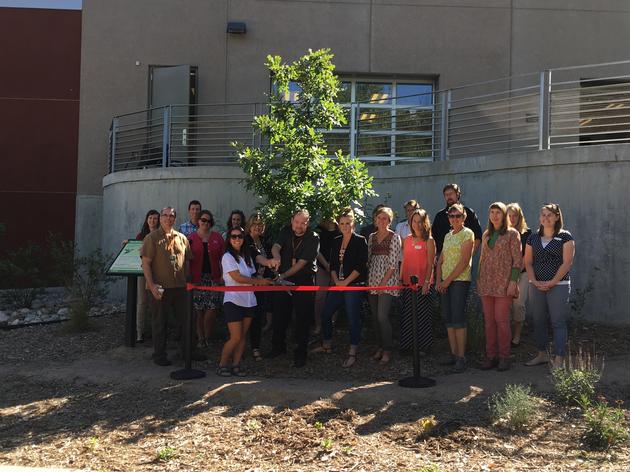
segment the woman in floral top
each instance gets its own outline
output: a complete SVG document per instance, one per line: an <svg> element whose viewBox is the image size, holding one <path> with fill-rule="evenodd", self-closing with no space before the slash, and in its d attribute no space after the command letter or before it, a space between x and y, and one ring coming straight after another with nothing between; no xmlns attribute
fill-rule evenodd
<svg viewBox="0 0 630 472"><path fill-rule="evenodd" d="M373 286L396 286L399 279L399 262L401 258L401 241L399 236L389 228L393 219L393 211L388 206L379 209L375 216L375 223L377 231L369 236L368 245L369 252L368 261L368 285ZM372 358L385 365L390 361L392 344L392 330L389 318L389 313L393 299L399 295L398 290L389 290L385 291L369 291L369 301L372 314L375 318L380 347Z"/></svg>
<svg viewBox="0 0 630 472"><path fill-rule="evenodd" d="M477 292L481 299L483 308L486 342L486 359L481 369L488 370L498 366L499 371L509 370L509 363L511 336L510 321L510 309L514 298L518 296L518 281L523 265L521 250L520 233L515 229L508 226L507 206L501 202L495 202L489 206L489 220L487 228L482 237L481 252L477 285Z"/></svg>
<svg viewBox="0 0 630 472"><path fill-rule="evenodd" d="M465 312L467 296L471 281L471 266L473 246L475 238L472 230L464 226L466 212L462 204L457 203L450 206L447 213L452 229L445 237L442 250L436 268L437 289L441 296L442 313L446 326L452 356L446 364L454 365L455 372L463 372L466 368L465 348L466 344L467 328L466 312Z"/></svg>

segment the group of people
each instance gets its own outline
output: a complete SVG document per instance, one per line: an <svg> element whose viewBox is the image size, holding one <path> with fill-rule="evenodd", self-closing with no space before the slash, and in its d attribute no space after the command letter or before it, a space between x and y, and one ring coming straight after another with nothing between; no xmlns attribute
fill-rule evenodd
<svg viewBox="0 0 630 472"><path fill-rule="evenodd" d="M185 316L187 279L197 287L193 293L197 347L207 345L220 304L230 335L222 350L217 375L239 376L244 374L240 364L249 337L253 359L262 360L261 339L264 324L272 326L271 349L265 356L271 359L286 354L288 325L293 320L296 345L293 355L294 367L305 366L312 324L321 336L321 343L309 352L331 354L336 314L343 305L348 320L349 348L343 366L349 368L356 363L362 336L363 300L367 297L379 345L371 358L381 364L390 363L393 346L393 331L390 314L396 299L400 300L400 349L409 349L413 344L413 318L417 319L416 340L421 351L427 352L432 346L434 296L438 295L451 353L448 362L457 373L466 370L467 304L472 283L483 305L487 354L482 369L509 370L511 345L519 345L527 303L534 323L537 355L525 364L531 366L551 362L558 367L563 364L567 334L569 273L575 250L572 235L564 229L560 206L550 203L541 207L539 229L533 233L527 226L521 207L516 203L493 202L489 207L487 227L484 232L474 211L460 203L461 189L455 184L447 184L443 190L446 206L432 219L415 199L404 204L406 218L392 230L394 210L379 204L372 213L372 223L356 231L354 211L346 207L334 221L321 221L316 231L310 226L310 215L307 209L298 209L272 242L267 236L264 217L258 212L247 219L239 209L231 212L224 234L214 231L214 215L194 199L188 206L189 220L175 229L176 211L170 207L148 212L138 238L143 240L141 253L144 279L139 285L138 337L142 339L143 314L149 299L152 306L153 361L159 365L171 365L166 353L166 311L172 306L180 322ZM350 287L355 289L328 291L267 291L245 290L210 291L205 288L222 285L227 287L264 286L273 284ZM554 357L547 359L548 318L553 329ZM192 353L193 360L205 360L205 355L197 348ZM480 257L473 275L472 260L477 251Z"/></svg>

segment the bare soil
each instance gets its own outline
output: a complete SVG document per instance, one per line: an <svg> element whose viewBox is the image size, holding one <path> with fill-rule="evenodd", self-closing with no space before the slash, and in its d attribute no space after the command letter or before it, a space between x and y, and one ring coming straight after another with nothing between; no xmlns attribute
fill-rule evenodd
<svg viewBox="0 0 630 472"><path fill-rule="evenodd" d="M145 344L132 349L121 347L123 314L96 319L93 332L69 335L61 323L0 332L0 464L76 468L99 471L158 470L416 470L435 465L437 470L630 470L630 448L628 444L606 452L585 452L579 440L586 426L578 410L559 406L553 395L546 367L526 368L521 365L534 351L527 337L514 353L514 368L507 373L483 372L476 368L481 356L472 356L471 368L464 374L452 374L449 367L440 365L447 341L438 338L433 353L422 358L423 374L436 378L437 386L426 390L401 389L395 381L411 372L411 356L396 354L389 366L381 366L368 359L374 348L367 340L356 365L348 370L340 366L345 357L347 333L340 330L336 339L338 347L332 355L311 355L305 369L292 368L290 356L255 363L250 357L243 364L251 375L241 378L220 378L213 374L221 343L218 339L207 351L211 360L194 366L208 371L207 378L179 383L167 375L182 364L179 359L172 368L161 368L150 363L151 348ZM630 416L629 330L589 325L573 328L572 346L592 347L607 360L600 391L612 400L622 399L627 421ZM539 406L531 424L524 432L514 433L490 422L487 404L489 397L508 383L530 383L537 393Z"/></svg>

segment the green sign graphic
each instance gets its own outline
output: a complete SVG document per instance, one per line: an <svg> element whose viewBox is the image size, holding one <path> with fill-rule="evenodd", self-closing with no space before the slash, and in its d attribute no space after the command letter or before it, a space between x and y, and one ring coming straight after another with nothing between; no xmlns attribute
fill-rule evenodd
<svg viewBox="0 0 630 472"><path fill-rule="evenodd" d="M142 246L142 241L134 240L129 240L123 247L118 254L107 271L107 275L143 275L143 271L141 265L140 251Z"/></svg>

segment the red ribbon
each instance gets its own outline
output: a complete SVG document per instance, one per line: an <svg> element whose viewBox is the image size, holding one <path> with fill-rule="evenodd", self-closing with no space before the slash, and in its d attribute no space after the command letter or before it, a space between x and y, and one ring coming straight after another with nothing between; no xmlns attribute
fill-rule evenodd
<svg viewBox="0 0 630 472"><path fill-rule="evenodd" d="M200 286L188 283L186 287L187 291L196 290L215 292L282 292L291 291L304 292L327 291L386 291L407 289L418 290L419 286L406 286L401 285L393 286L327 286L281 285L259 286Z"/></svg>

